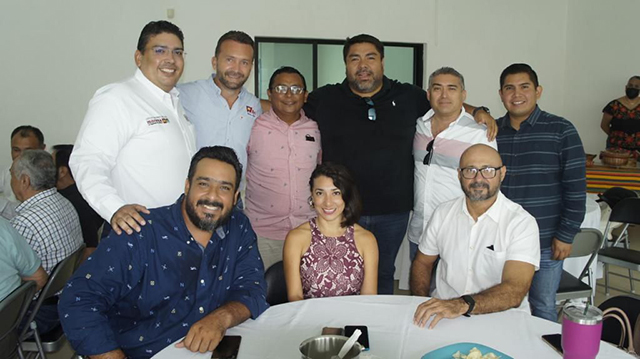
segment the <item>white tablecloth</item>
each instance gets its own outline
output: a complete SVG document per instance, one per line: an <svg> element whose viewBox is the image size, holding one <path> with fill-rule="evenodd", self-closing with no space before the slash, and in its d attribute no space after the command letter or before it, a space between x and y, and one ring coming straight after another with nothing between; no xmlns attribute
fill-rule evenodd
<svg viewBox="0 0 640 359"><path fill-rule="evenodd" d="M410 266L409 253L409 241L405 237L395 262L396 268L395 279L399 281L399 288L405 290L409 289ZM592 194L587 194L586 203L586 208L585 217L580 228L594 228L604 232L606 221L603 226L601 222L601 210L599 204L595 201L598 195ZM572 258L565 260L563 268L577 277L581 272L588 260L588 256L583 258ZM600 273L595 277L600 278L602 270L596 272L597 260L595 260L592 265L593 273Z"/></svg>
<svg viewBox="0 0 640 359"><path fill-rule="evenodd" d="M343 327L347 325L368 325L371 351L362 353L361 358L418 359L429 352L450 344L462 342L471 342L483 344L518 359L562 358L541 339L542 334L560 333L561 328L559 324L533 317L527 313L515 310L491 314L457 318L452 320L444 319L432 330L413 325L412 320L416 307L428 298L403 296L353 296L306 300L271 307L255 321L250 320L230 330L226 334L243 336L238 359L275 358L279 359L300 358L299 344L306 339L320 334L323 327ZM172 344L156 355L153 359L185 359L190 358L209 359L211 354L192 353L185 349L178 349ZM598 358L616 359L633 357L602 341Z"/></svg>

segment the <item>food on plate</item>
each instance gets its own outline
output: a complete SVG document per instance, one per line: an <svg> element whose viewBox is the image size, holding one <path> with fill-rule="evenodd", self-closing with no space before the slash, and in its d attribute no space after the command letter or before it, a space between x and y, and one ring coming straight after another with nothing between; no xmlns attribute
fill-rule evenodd
<svg viewBox="0 0 640 359"><path fill-rule="evenodd" d="M493 353L488 353L484 355L481 353L482 352L475 347L474 348L473 347L467 355L463 354L459 351L454 354L453 354L452 358L455 359L497 359L501 358Z"/></svg>

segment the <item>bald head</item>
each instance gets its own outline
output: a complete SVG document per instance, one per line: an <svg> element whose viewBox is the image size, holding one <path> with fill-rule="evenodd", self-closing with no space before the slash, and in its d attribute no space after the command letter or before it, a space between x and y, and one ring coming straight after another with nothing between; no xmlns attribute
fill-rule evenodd
<svg viewBox="0 0 640 359"><path fill-rule="evenodd" d="M460 159L459 174L459 178L462 189L466 196L468 201L475 202L493 203L499 191L500 185L506 173L506 168L502 164L501 158L498 152L492 147L482 144L476 144L464 151Z"/></svg>
<svg viewBox="0 0 640 359"><path fill-rule="evenodd" d="M461 156L459 167L463 168L472 166L479 169L485 167L498 167L502 166L501 158L497 150L485 144L476 144L466 149Z"/></svg>

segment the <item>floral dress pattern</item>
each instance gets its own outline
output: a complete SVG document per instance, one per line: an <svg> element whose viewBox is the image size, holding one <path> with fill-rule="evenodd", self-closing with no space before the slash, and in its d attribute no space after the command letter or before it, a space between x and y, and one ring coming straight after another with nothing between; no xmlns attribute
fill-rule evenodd
<svg viewBox="0 0 640 359"><path fill-rule="evenodd" d="M344 234L338 237L328 237L323 235L317 227L316 218L309 220L312 236L311 245L301 258L301 278L303 290L303 295L305 299L311 298L328 297L360 294L360 290L364 279L364 262L356 247L354 239L354 226L349 226Z"/></svg>
<svg viewBox="0 0 640 359"><path fill-rule="evenodd" d="M603 113L611 115L612 119L610 123L610 133L607 140L607 148L614 148L630 150L632 151L640 149L640 105L633 109L629 109L617 100L613 100L603 109Z"/></svg>

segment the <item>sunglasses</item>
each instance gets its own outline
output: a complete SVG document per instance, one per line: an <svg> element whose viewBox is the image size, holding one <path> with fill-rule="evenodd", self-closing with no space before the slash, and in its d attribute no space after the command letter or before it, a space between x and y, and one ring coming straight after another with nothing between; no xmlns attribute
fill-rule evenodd
<svg viewBox="0 0 640 359"><path fill-rule="evenodd" d="M433 148L434 140L436 139L432 139L427 145L426 150L427 152L423 160L423 164L425 165L429 165L431 161L433 154Z"/></svg>
<svg viewBox="0 0 640 359"><path fill-rule="evenodd" d="M369 106L368 111L368 119L371 121L376 121L377 115L376 116L376 111L374 107L374 104L371 98L364 98L365 101L368 106Z"/></svg>

